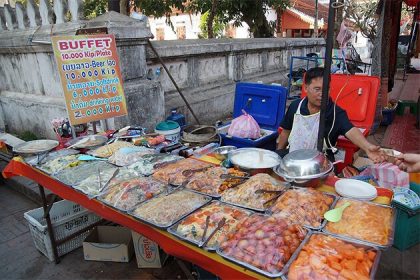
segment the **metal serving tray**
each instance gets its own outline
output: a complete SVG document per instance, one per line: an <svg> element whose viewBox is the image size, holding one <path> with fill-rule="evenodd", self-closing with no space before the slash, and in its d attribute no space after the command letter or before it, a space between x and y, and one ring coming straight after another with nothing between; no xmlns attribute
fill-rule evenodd
<svg viewBox="0 0 420 280"><path fill-rule="evenodd" d="M134 207L138 206L142 203L150 200L161 195L166 195L176 190L177 189L170 186L166 186L166 188L149 199L145 199L141 201L138 202ZM96 197L97 200L110 207L121 212L126 213L130 212L133 209L128 210L122 209L113 205L106 200L102 199L102 195Z"/></svg>
<svg viewBox="0 0 420 280"><path fill-rule="evenodd" d="M264 213L272 206L265 208L256 208L248 206L241 204L231 202L227 201L224 200L222 196L220 199L220 201L230 205L239 207L247 209L258 212L263 213ZM285 190L284 190L278 195L277 195L276 199L281 196L284 192L288 190L288 188L289 187L285 186ZM274 197L273 200L274 202Z"/></svg>
<svg viewBox="0 0 420 280"><path fill-rule="evenodd" d="M132 210L128 212L127 213L134 218L140 221L145 223L162 229L166 229L187 216L196 210L207 204L212 200L211 197L202 195L205 199L204 203L193 209L187 213L175 219L169 223L165 224L158 224L138 216L133 212L136 210ZM149 200L139 203L138 206L139 207L152 201L156 199L164 196L168 196L178 191L182 191L191 192L188 190L186 190L182 188L180 189L176 189L168 193L163 193ZM195 193L195 194L200 195L200 194Z"/></svg>
<svg viewBox="0 0 420 280"><path fill-rule="evenodd" d="M177 231L177 227L187 218L197 212L202 210L203 208L212 205L210 204L215 204L224 205L233 208L237 209L246 213L249 215L254 214L254 212L249 210L238 207L233 206L219 201L214 200L208 204L197 209L189 214L188 215L177 222L169 228L168 227L168 232L181 239L189 242L198 246L202 243L198 240L191 239L183 236ZM217 247L218 246L211 247L207 246L202 248L206 249L204 250L211 251L216 251ZM211 232L207 232L207 237L210 233Z"/></svg>
<svg viewBox="0 0 420 280"><path fill-rule="evenodd" d="M332 236L347 243L354 245L356 247L367 249L373 249L376 253L375 259L372 265L370 273L370 279L374 280L375 278L374 277L377 271L382 251L377 248L378 247L368 245L355 241L350 241L344 238L336 236ZM290 261L287 264L284 269L284 274L281 279L288 279L287 276L290 267L294 261L298 258L299 254L302 250L303 247L309 242L310 238L314 235L320 235L329 236L331 235L323 232L318 232L310 231L307 235L302 243L296 251L297 254L293 254Z"/></svg>
<svg viewBox="0 0 420 280"><path fill-rule="evenodd" d="M305 241L310 233L310 229L306 229L307 232L305 237L301 243L298 247L293 253L290 258L286 263L283 268L279 273L274 274L260 269L242 261L236 259L223 253L220 249L220 247L217 248L216 253L223 257L224 258L229 260L235 263L239 264L239 265L268 277L273 278L278 278L285 274L286 270L286 269L291 261L296 258L297 253L300 252L301 249ZM269 216L265 214L255 213L254 215L266 216L268 217Z"/></svg>
<svg viewBox="0 0 420 280"><path fill-rule="evenodd" d="M370 246L382 249L386 249L392 246L393 244L394 236L395 232L396 216L396 209L390 206L376 203L347 198L339 198L337 201L344 199L348 200L352 200L365 203L371 204L376 206L388 208L392 209L392 226L391 224L392 231L390 235L389 237L388 235L388 243L385 245L383 245L371 242L346 235L338 234L330 232L326 229L326 227L321 230L324 232L332 236L337 237L350 242L354 242L362 244L368 246Z"/></svg>
<svg viewBox="0 0 420 280"><path fill-rule="evenodd" d="M331 193L321 192L324 196L325 195L329 196L333 198L333 201L329 208L329 210L334 209L339 198L335 195ZM322 217L322 221L320 225L321 226L316 227L309 225L302 225L305 227L312 230L320 230L324 228L327 222L327 220ZM296 190L300 190L305 191L307 188L292 186L292 187L282 193L279 198L287 192L287 191L295 189ZM274 213L270 211L274 204L268 209L267 208L266 214L271 215L275 214Z"/></svg>

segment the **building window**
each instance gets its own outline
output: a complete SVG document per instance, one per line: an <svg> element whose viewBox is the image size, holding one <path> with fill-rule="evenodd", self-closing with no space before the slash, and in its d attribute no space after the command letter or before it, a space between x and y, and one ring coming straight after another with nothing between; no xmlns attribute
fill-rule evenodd
<svg viewBox="0 0 420 280"><path fill-rule="evenodd" d="M226 27L226 37L231 38L236 38L236 27L232 24L228 24Z"/></svg>
<svg viewBox="0 0 420 280"><path fill-rule="evenodd" d="M156 40L164 40L165 38L165 36L164 27L157 27L156 30Z"/></svg>
<svg viewBox="0 0 420 280"><path fill-rule="evenodd" d="M177 26L176 29L177 39L186 39L186 27L184 26Z"/></svg>

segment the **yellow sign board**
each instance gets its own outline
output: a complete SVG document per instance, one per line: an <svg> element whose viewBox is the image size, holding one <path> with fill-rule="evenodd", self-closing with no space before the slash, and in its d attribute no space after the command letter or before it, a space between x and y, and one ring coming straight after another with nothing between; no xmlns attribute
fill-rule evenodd
<svg viewBox="0 0 420 280"><path fill-rule="evenodd" d="M106 34L102 35L52 36L52 41L54 53L57 64L64 93L67 111L71 125L85 123L125 115L127 114L127 110L115 40L114 35Z"/></svg>

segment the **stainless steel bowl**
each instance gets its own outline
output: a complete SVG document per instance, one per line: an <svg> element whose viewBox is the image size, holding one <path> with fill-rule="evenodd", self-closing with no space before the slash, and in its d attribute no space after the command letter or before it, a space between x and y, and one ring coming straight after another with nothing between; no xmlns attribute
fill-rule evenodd
<svg viewBox="0 0 420 280"><path fill-rule="evenodd" d="M229 152L233 151L237 149L237 147L233 146L221 146L223 147L216 148L213 153L214 153L214 155L218 160L222 161L228 158L228 156Z"/></svg>
<svg viewBox="0 0 420 280"><path fill-rule="evenodd" d="M287 181L304 184L314 179L319 179L325 177L333 168L333 164L328 160L324 154L316 150L303 149L294 151L288 154L284 157L279 165L274 170L275 173L282 177Z"/></svg>
<svg viewBox="0 0 420 280"><path fill-rule="evenodd" d="M273 167L277 166L281 162L281 158L275 152L263 149L257 148L242 148L233 151L229 153L229 158L232 164L236 167L251 174L262 173L267 173L271 172Z"/></svg>

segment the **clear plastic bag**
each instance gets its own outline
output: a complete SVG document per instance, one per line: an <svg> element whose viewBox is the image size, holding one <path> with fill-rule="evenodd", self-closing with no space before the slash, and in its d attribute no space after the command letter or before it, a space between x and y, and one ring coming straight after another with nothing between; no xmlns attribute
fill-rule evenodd
<svg viewBox="0 0 420 280"><path fill-rule="evenodd" d="M124 147L126 148L122 148L117 151L109 158L109 162L118 166L127 166L138 161L142 159L142 155L143 156L147 154L153 154L155 150L144 147Z"/></svg>
<svg viewBox="0 0 420 280"><path fill-rule="evenodd" d="M122 211L131 211L138 204L146 200L150 199L163 192L167 189L167 186L161 182L149 177L140 177L136 177L128 178L124 180L119 180L114 183L111 182L108 189L106 193L97 198L98 199Z"/></svg>
<svg viewBox="0 0 420 280"><path fill-rule="evenodd" d="M328 236L320 233L314 233L303 247L295 260L291 264L288 274L288 280L309 279L347 279L351 280L356 279L374 279L370 276L375 272L374 264L378 254L377 249L372 248L365 246L353 244L336 238L332 236Z"/></svg>
<svg viewBox="0 0 420 280"><path fill-rule="evenodd" d="M213 201L211 204L207 205L191 214L176 225L174 231L181 237L197 244L199 244L202 239L205 229L207 216L210 217L209 223L206 234L206 238L216 229L219 222L224 218L226 219L224 226L219 230L215 234L207 243L207 248L213 249L225 239L224 235L229 232L243 219L250 215L252 212L247 210L225 204L218 201Z"/></svg>
<svg viewBox="0 0 420 280"><path fill-rule="evenodd" d="M45 156L45 154L36 155L36 156L25 157L25 162L33 166L37 166L38 167L57 158L62 157L64 157L70 155L74 155L79 154L79 150L69 149L62 149L56 151L48 152Z"/></svg>
<svg viewBox="0 0 420 280"><path fill-rule="evenodd" d="M86 163L82 165L74 167L70 169L65 169L55 174L54 177L65 184L72 186L79 184L81 182L93 174L97 174L98 168L103 171L103 170L115 168L115 166L106 162L102 161L86 161Z"/></svg>
<svg viewBox="0 0 420 280"><path fill-rule="evenodd" d="M104 158L108 158L110 157L116 152L122 148L127 147L135 147L133 143L122 141L117 141L103 146L102 146L94 150L89 151L88 153L96 157Z"/></svg>
<svg viewBox="0 0 420 280"><path fill-rule="evenodd" d="M342 218L339 222L334 223L330 222L327 223L325 230L331 233L348 237L368 242L377 245L384 246L388 246L392 244L393 238L394 217L392 208L383 206L376 205L371 203L348 199L340 199L335 208L340 207L346 202L350 202L351 205L346 208L343 213Z"/></svg>
<svg viewBox="0 0 420 280"><path fill-rule="evenodd" d="M97 172L92 172L90 176L89 176L78 184L73 186L76 189L81 191L86 194L90 199L101 194L107 190L107 183L111 180L115 173L118 169L118 167L112 167L114 168L99 169L95 171Z"/></svg>
<svg viewBox="0 0 420 280"><path fill-rule="evenodd" d="M210 198L196 193L185 190L180 190L169 194L170 195L161 195L143 203L139 204L137 208L130 212L130 214L154 225L160 227L168 227L184 216L190 213L208 202Z"/></svg>
<svg viewBox="0 0 420 280"><path fill-rule="evenodd" d="M304 239L308 231L299 225L293 225L283 219L259 214L255 214L243 220L232 231L226 235L226 239L221 244L217 252L230 259L239 262L250 268L261 272L271 277L275 277L279 275L295 251Z"/></svg>
<svg viewBox="0 0 420 280"><path fill-rule="evenodd" d="M277 199L270 209L270 212L275 216L279 216L299 224L308 226L314 228L319 228L324 218L323 217L324 213L329 210L334 201L334 197L313 189L308 188L306 189L289 189Z"/></svg>
<svg viewBox="0 0 420 280"><path fill-rule="evenodd" d="M196 174L205 172L209 168L212 166L211 164L189 158L172 163L170 163L161 167L157 168L153 175L154 178L163 182L175 185L180 185L192 176Z"/></svg>
<svg viewBox="0 0 420 280"><path fill-rule="evenodd" d="M259 211L263 211L267 209L276 197L280 195L280 193L262 192L258 192L258 190L277 191L282 191L286 189L286 187L269 175L264 173L260 173L253 176L244 183L234 188L229 189L225 191L222 195L222 201L245 207Z"/></svg>
<svg viewBox="0 0 420 280"><path fill-rule="evenodd" d="M184 158L179 156L167 154L146 154L148 155L143 155L138 161L128 166L128 168L135 170L141 174L145 176L147 176L152 175L155 171L156 168L167 163L174 162L184 159Z"/></svg>
<svg viewBox="0 0 420 280"><path fill-rule="evenodd" d="M202 193L216 197L220 197L221 193L222 193L227 189L231 187L235 186L244 181L243 179L233 178L224 179L220 177L223 175L229 175L242 177L248 175L247 173L233 169L233 168L228 169L220 167L212 167L201 173L195 174L190 178L186 188Z"/></svg>
<svg viewBox="0 0 420 280"><path fill-rule="evenodd" d="M46 162L38 166L39 169L47 173L48 174L56 174L56 173L66 169L72 169L78 166L81 166L86 164L88 162L78 160L79 155L75 154L76 155L69 155L58 157L49 161Z"/></svg>

